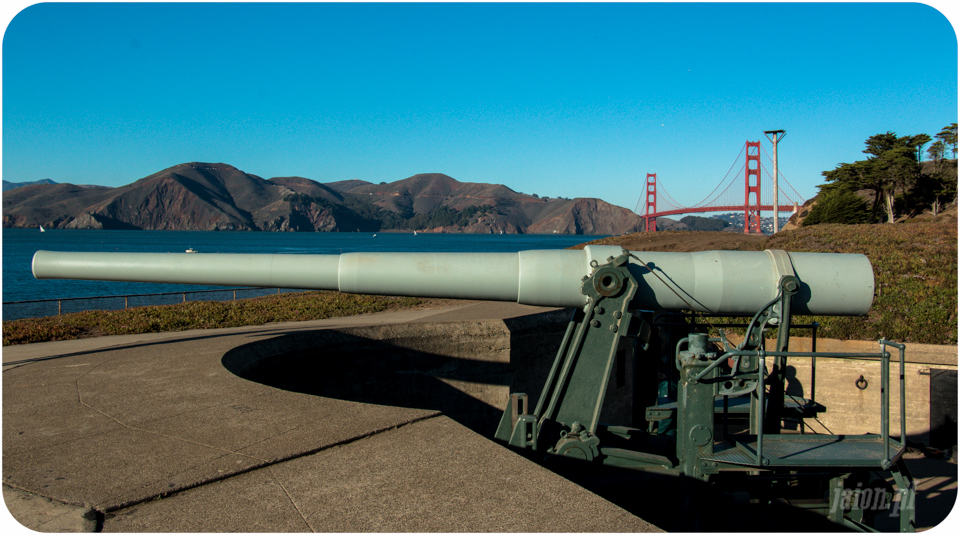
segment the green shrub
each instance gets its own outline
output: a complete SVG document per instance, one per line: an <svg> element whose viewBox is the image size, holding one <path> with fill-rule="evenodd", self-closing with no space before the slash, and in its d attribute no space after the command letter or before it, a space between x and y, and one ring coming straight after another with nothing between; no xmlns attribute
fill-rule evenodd
<svg viewBox="0 0 960 535"><path fill-rule="evenodd" d="M867 203L857 195L847 190L840 188L824 189L820 194L816 203L809 214L803 221L802 225L807 226L821 224L859 224L869 222L870 214Z"/></svg>

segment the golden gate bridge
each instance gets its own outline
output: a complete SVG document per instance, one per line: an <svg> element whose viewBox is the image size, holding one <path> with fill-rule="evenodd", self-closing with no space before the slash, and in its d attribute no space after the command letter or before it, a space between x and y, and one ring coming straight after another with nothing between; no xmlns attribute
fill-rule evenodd
<svg viewBox="0 0 960 535"><path fill-rule="evenodd" d="M761 211L774 211L774 217L778 217L779 212L794 212L805 201L780 172L777 184L779 194L777 210L773 206L773 173L768 171L761 161L760 152L766 153L760 142L747 141L743 149L718 186L700 202L692 206L683 206L671 197L655 173L647 173L645 195L642 195L635 210L645 221L645 231L656 231L656 218L673 215L708 212L744 212L744 233L761 233ZM744 178L744 189L740 189L738 177ZM739 171L733 171L742 162Z"/></svg>

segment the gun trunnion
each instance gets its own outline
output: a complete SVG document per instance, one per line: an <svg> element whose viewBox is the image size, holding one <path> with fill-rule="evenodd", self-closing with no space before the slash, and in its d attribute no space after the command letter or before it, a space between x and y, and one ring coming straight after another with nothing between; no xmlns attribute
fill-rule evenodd
<svg viewBox="0 0 960 535"><path fill-rule="evenodd" d="M507 301L530 305L574 308L573 315L539 397L512 393L494 438L531 457L560 456L611 466L682 476L684 481L728 481L765 500L788 480L792 497L800 493L813 504L804 506L843 526L867 531L873 511L849 499L850 475L889 470L897 485L900 531L913 531L915 486L902 458L906 445L904 375L900 373L900 439L890 433L890 347L898 348L902 371L905 346L881 339L877 354L789 352L792 315L865 315L871 308L874 292L873 269L867 257L857 254L788 253L783 251L630 252L616 246L587 246L582 250L539 250L514 253L349 253L333 255L36 252L32 267L36 279L48 278L333 290L351 293ZM821 405L784 394L787 357L880 359L881 366L881 433L868 435L780 434L785 419L809 417ZM612 372L629 357L636 374L659 374L657 393L641 392L635 381L633 400L658 401L623 426L600 421ZM741 342L733 344L722 329L711 338L696 314L749 317ZM731 399L743 413L748 406L748 432L727 434ZM673 445L664 452L664 440Z"/></svg>

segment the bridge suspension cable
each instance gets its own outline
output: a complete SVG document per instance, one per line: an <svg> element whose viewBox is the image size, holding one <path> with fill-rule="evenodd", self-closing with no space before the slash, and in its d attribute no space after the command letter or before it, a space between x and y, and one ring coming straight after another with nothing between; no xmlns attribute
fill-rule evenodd
<svg viewBox="0 0 960 535"><path fill-rule="evenodd" d="M691 207L695 207L708 206L710 201L714 200L710 197L719 190L727 181L731 177L731 173L743 155L746 148L745 144L744 147L733 162L727 173L714 190L698 203ZM731 179L731 184L727 184L727 187L717 196L723 195L729 188L733 181ZM742 165L737 173L743 171L743 167ZM734 178L737 175L733 175Z"/></svg>
<svg viewBox="0 0 960 535"><path fill-rule="evenodd" d="M744 209L745 219L753 220L751 225L745 227L745 232L759 232L760 223L759 214L761 210L778 212L794 210L796 206L803 203L803 199L782 173L779 173L778 190L790 204L785 204L778 202L779 206L773 207L771 180L760 180L764 176L768 178L772 176L755 149L748 158L743 158L748 148L762 146L757 142L747 142L717 186L701 201L691 206L685 206L673 198L656 175L648 173L647 178L646 192L638 201L635 211L646 219L648 229L655 230L655 218L663 216L705 212L736 212ZM743 177L746 182L746 201L738 185L737 177ZM770 155L763 148L763 153L769 161Z"/></svg>
<svg viewBox="0 0 960 535"><path fill-rule="evenodd" d="M778 175L789 188L793 192L794 196L791 197L785 189L781 187L780 190L785 195L793 202L799 204L803 204L804 200L800 194L795 189L782 172L779 172ZM766 152L765 148L761 146L768 159L771 159L770 155Z"/></svg>

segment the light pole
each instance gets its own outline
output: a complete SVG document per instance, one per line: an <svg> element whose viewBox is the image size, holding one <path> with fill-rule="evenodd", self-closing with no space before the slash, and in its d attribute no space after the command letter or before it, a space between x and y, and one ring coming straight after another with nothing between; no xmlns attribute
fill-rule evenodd
<svg viewBox="0 0 960 535"><path fill-rule="evenodd" d="M773 210L774 214L773 227L773 234L779 233L779 212L778 195L779 191L778 186L778 153L777 146L780 139L785 136L785 130L773 130L764 132L773 144ZM773 137L770 139L771 133Z"/></svg>

